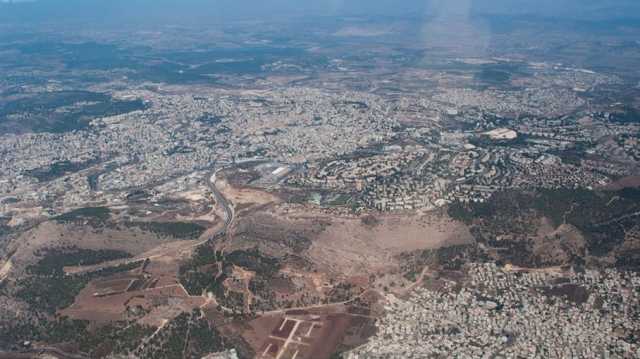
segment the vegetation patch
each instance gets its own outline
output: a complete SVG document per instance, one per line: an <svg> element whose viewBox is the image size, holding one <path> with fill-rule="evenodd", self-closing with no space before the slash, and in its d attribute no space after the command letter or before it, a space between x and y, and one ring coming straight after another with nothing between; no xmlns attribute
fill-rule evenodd
<svg viewBox="0 0 640 359"><path fill-rule="evenodd" d="M0 346L6 348L27 341L35 341L53 343L71 342L86 335L87 333L88 322L79 320L71 320L65 317L53 320L35 317L16 320L11 322L7 325L0 326Z"/></svg>
<svg viewBox="0 0 640 359"><path fill-rule="evenodd" d="M57 92L47 92L39 93L31 97L10 101L0 108L0 133L47 132L59 133L85 129L93 119L123 114L138 110L147 109L146 104L141 100L121 100L112 98L109 94L98 93L83 91L61 91Z"/></svg>
<svg viewBox="0 0 640 359"><path fill-rule="evenodd" d="M215 287L220 285L224 279L220 270L218 263L222 261L222 256L221 252L216 252L211 246L205 245L197 248L192 258L186 263L180 267L179 274L180 281L187 291L192 295L200 295L206 290L213 292Z"/></svg>
<svg viewBox="0 0 640 359"><path fill-rule="evenodd" d="M160 235L173 237L179 239L189 240L198 238L206 231L205 227L199 224L190 222L141 222L128 222L126 225L130 227L136 227L142 230L154 233Z"/></svg>
<svg viewBox="0 0 640 359"><path fill-rule="evenodd" d="M76 275L66 275L63 270L65 266L98 264L107 261L131 257L127 252L104 250L95 251L72 248L60 250L52 250L46 253L38 263L27 268L28 276L19 285L16 296L26 302L35 310L52 314L57 310L64 308L72 304L74 299L90 280L99 277L111 275L116 273L129 271L140 266L142 262L134 262L113 267L105 268L94 272Z"/></svg>
<svg viewBox="0 0 640 359"><path fill-rule="evenodd" d="M80 162L73 162L66 160L55 162L48 166L27 171L27 175L36 178L40 182L46 182L63 176L69 173L77 172L83 170L92 166L98 162L97 160L92 160Z"/></svg>
<svg viewBox="0 0 640 359"><path fill-rule="evenodd" d="M66 317L57 318L55 319L35 318L12 322L9 326L0 327L0 345L7 347L26 341L51 343L55 344L62 343L76 343L80 351L92 358L102 358L115 355L128 355L138 346L143 339L153 333L154 328L131 322L114 322L95 329L91 328L88 321L72 320Z"/></svg>
<svg viewBox="0 0 640 359"><path fill-rule="evenodd" d="M91 250L74 247L47 249L46 253L36 252L35 254L43 257L38 263L29 267L29 273L39 275L64 274L63 268L69 266L84 266L93 265L118 259L131 258L130 254L124 251L116 250Z"/></svg>
<svg viewBox="0 0 640 359"><path fill-rule="evenodd" d="M611 254L624 242L627 234L632 229L640 225L640 210L639 191L634 189L625 189L618 191L595 191L584 189L540 189L535 191L506 191L494 194L489 200L483 203L454 203L449 206L448 212L451 217L464 222L471 226L471 231L479 242L502 248L503 256L508 252L510 257L504 259L523 265L532 266L543 265L532 254L533 239L540 219L547 218L555 228L563 224L575 227L585 236L589 255L599 257ZM626 259L618 263L624 263L625 267L640 265L640 261L632 252L620 254ZM581 263L585 258L573 258L577 263Z"/></svg>
<svg viewBox="0 0 640 359"><path fill-rule="evenodd" d="M119 322L115 322L99 328L91 332L87 332L84 336L80 338L79 346L81 351L89 354L91 358L102 358L115 355L127 355L133 352L140 344L144 338L150 336L155 330L155 328L148 326L135 323Z"/></svg>
<svg viewBox="0 0 640 359"><path fill-rule="evenodd" d="M472 261L477 262L487 260L487 257L481 253L480 249L475 245L458 245L454 246L433 249L429 249L408 253L402 254L401 259L403 264L402 269L404 273L404 277L410 281L416 281L424 267L428 266L431 268L439 268L445 270L460 270L465 263Z"/></svg>
<svg viewBox="0 0 640 359"><path fill-rule="evenodd" d="M210 353L219 352L227 349L224 343L222 335L203 317L202 313L199 309L195 309L190 313L182 313L172 320L157 333L145 346L134 352L135 356L141 358L200 358Z"/></svg>
<svg viewBox="0 0 640 359"><path fill-rule="evenodd" d="M240 312L244 311L244 296L240 293L227 290L224 283L232 274L234 266L253 272L254 276L249 283L250 291L260 292L257 298L266 301L270 302L274 299L269 284L277 276L281 266L277 259L262 255L257 249L235 251L228 254L224 254L207 245L197 249L192 259L180 267L179 275L180 282L191 295L200 295L204 292L214 293L219 302L227 307ZM262 307L260 304L255 307Z"/></svg>
<svg viewBox="0 0 640 359"><path fill-rule="evenodd" d="M59 223L63 223L82 222L87 221L93 225L102 225L110 219L110 210L105 207L87 207L74 210L58 216L53 219Z"/></svg>
<svg viewBox="0 0 640 359"><path fill-rule="evenodd" d="M623 108L617 111L611 113L610 120L615 123L624 124L631 124L640 122L640 110L630 106L624 106Z"/></svg>

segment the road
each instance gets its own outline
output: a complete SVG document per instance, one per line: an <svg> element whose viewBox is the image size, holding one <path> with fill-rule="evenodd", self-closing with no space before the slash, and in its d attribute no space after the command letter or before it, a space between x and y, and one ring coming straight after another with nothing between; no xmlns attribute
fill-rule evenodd
<svg viewBox="0 0 640 359"><path fill-rule="evenodd" d="M276 309L268 311L264 311L260 312L260 316L264 316L278 314L285 314L288 312L302 310L309 310L313 309L324 308L332 306L336 306L347 305L355 301L371 291L375 291L371 289L366 289L354 297L344 301L327 303L323 304L314 304L306 306Z"/></svg>
<svg viewBox="0 0 640 359"><path fill-rule="evenodd" d="M214 196L217 204L223 209L224 213L224 227L217 231L209 240L212 241L222 236L225 236L230 226L234 219L234 213L233 209L229 203L219 190L215 187L216 177L218 172L225 168L220 168L220 169L213 171L209 179L208 185Z"/></svg>

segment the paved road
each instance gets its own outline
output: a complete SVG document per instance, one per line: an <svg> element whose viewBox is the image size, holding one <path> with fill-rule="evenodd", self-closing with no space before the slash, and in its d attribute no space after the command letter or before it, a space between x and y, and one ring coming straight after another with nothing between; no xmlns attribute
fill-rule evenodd
<svg viewBox="0 0 640 359"><path fill-rule="evenodd" d="M217 204L223 208L224 214L224 227L216 232L209 240L212 241L220 237L225 236L234 218L234 213L233 209L227 200L215 186L216 177L217 173L223 169L223 168L213 171L209 178L209 182L208 184L215 198Z"/></svg>

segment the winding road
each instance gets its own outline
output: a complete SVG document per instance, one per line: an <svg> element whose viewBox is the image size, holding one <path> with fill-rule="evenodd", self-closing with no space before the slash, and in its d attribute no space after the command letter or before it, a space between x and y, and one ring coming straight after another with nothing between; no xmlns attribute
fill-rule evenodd
<svg viewBox="0 0 640 359"><path fill-rule="evenodd" d="M220 169L213 171L209 179L208 185L214 196L217 204L221 206L224 212L224 227L211 236L210 240L208 241L212 241L223 236L225 236L234 218L234 213L233 209L229 203L219 190L217 189L215 185L217 173L225 168L220 168Z"/></svg>

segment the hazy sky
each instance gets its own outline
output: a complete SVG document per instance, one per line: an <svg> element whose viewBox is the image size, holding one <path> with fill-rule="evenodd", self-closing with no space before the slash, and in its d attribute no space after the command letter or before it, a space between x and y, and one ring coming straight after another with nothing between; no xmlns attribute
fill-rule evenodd
<svg viewBox="0 0 640 359"><path fill-rule="evenodd" d="M473 13L524 14L580 18L605 17L631 17L640 18L640 0L37 0L25 3L14 0L13 6L0 5L0 21L22 21L26 20L49 21L118 20L126 21L168 19L172 21L186 21L210 18L222 19L229 18L243 18L266 19L285 16L316 15L408 15L421 16L439 14L438 16L467 16Z"/></svg>

